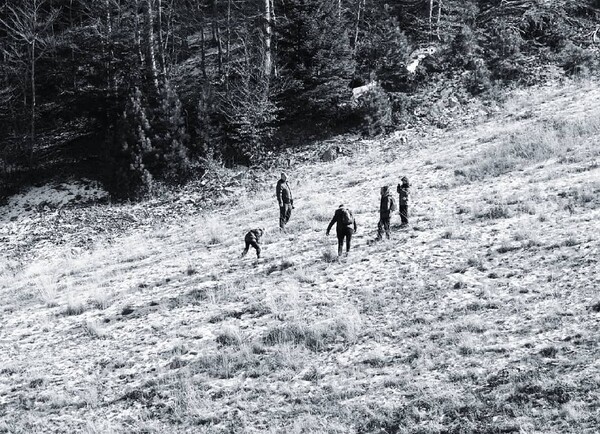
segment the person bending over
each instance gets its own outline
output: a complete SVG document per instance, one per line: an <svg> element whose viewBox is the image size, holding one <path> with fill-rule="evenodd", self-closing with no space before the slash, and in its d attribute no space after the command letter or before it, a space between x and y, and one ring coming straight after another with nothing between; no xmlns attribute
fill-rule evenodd
<svg viewBox="0 0 600 434"><path fill-rule="evenodd" d="M351 246L351 241L352 235L357 231L357 225L351 211L342 204L335 212L333 217L326 231L326 235L329 235L331 229L334 224L337 224L336 228L338 243L338 256L342 256L344 240L346 240L346 254L348 254Z"/></svg>

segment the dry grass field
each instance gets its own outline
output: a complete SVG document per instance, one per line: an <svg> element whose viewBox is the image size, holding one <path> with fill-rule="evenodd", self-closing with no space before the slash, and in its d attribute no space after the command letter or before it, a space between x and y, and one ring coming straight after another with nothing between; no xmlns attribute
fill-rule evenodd
<svg viewBox="0 0 600 434"><path fill-rule="evenodd" d="M32 217L1 220L0 301L0 432L15 433L500 433L594 433L600 431L600 87L594 82L580 82L558 87L541 88L513 95L499 112L475 126L410 134L405 148L392 138L358 142L356 155L327 163L298 165L289 171L296 206L286 235L277 231L276 172L271 185L259 186L209 212L177 216L108 236L100 230L86 236L85 249L68 241L61 244L36 243L35 232L46 216L42 210ZM394 217L391 241L371 243L376 233L379 187L396 185L403 174L412 181L411 223L405 230ZM335 236L325 237L325 228L340 202L350 206L357 218L358 230L350 256L337 260ZM253 251L240 260L246 230L266 226L263 258L256 262ZM90 229L86 208L72 210L71 233ZM153 213L153 204L120 205L134 221ZM19 244L24 239L32 246L26 255L11 255L7 247Z"/></svg>

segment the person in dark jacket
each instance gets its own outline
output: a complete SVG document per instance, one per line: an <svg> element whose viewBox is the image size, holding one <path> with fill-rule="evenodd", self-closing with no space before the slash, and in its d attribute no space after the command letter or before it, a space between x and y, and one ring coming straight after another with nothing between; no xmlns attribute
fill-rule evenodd
<svg viewBox="0 0 600 434"><path fill-rule="evenodd" d="M285 231L285 227L288 222L290 218L293 207L293 199L291 189L287 181L287 177L285 173L281 173L281 178L277 183L276 190L276 194L279 206L280 212L279 226L282 231Z"/></svg>
<svg viewBox="0 0 600 434"><path fill-rule="evenodd" d="M390 237L390 221L392 212L395 210L395 203L391 193L390 193L388 185L381 188L380 215L380 219L378 225L378 229L377 242L383 239L384 233L388 240Z"/></svg>
<svg viewBox="0 0 600 434"><path fill-rule="evenodd" d="M357 231L357 224L350 210L348 209L342 204L335 212L333 217L327 228L326 235L328 236L333 225L337 224L336 228L338 243L338 256L342 256L344 240L346 240L346 255L348 254L351 246L351 241L352 235Z"/></svg>
<svg viewBox="0 0 600 434"><path fill-rule="evenodd" d="M260 239L264 234L265 230L261 228L257 228L259 229L254 229L249 231L245 236L245 248L241 255L242 259L248 252L251 245L256 251L257 257L259 260L261 252L260 243Z"/></svg>
<svg viewBox="0 0 600 434"><path fill-rule="evenodd" d="M406 176L401 178L401 183L397 187L397 191L399 195L399 211L401 218L401 226L405 226L408 225L408 213L409 191L409 187L410 187L408 179Z"/></svg>

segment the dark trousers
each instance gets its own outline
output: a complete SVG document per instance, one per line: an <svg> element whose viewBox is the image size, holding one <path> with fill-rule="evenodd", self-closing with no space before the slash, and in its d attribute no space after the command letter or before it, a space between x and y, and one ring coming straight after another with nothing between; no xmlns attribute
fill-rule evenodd
<svg viewBox="0 0 600 434"><path fill-rule="evenodd" d="M255 250L256 250L257 258L260 258L261 249L259 244L255 241L253 240L247 241L249 240L245 240L245 248L243 252L242 253L242 257L244 257L248 252L251 245Z"/></svg>
<svg viewBox="0 0 600 434"><path fill-rule="evenodd" d="M351 239L354 232L353 228L349 227L345 227L340 230L337 230L338 248L338 256L341 256L343 252L344 238L346 241L346 252L348 255L351 245Z"/></svg>
<svg viewBox="0 0 600 434"><path fill-rule="evenodd" d="M408 223L408 204L400 204L399 207L399 211L401 218L401 224L403 225L407 225Z"/></svg>
<svg viewBox="0 0 600 434"><path fill-rule="evenodd" d="M378 231L377 240L382 240L383 238L384 232L388 240L390 237L390 216L388 215L380 215L380 220L378 224Z"/></svg>
<svg viewBox="0 0 600 434"><path fill-rule="evenodd" d="M279 225L281 229L284 229L286 224L287 224L291 216L292 209L292 205L290 204L282 204L284 205L280 207L280 214Z"/></svg>

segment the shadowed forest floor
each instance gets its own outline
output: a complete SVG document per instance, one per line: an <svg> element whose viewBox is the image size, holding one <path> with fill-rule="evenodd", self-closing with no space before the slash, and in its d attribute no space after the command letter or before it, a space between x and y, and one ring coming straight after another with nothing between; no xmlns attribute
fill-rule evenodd
<svg viewBox="0 0 600 434"><path fill-rule="evenodd" d="M496 115L476 126L409 134L406 147L393 138L343 143L356 151L331 163L298 164L288 171L296 204L286 235L277 231L278 210L274 193L277 172L271 173L269 186L242 185L235 199L223 199L212 212L178 208L158 200L136 205L93 205L62 210L24 200L0 210L0 252L0 386L0 432L37 432L136 433L158 432L221 433L237 432L348 433L593 433L600 427L600 158L600 89L596 83L580 83L514 94ZM391 240L374 244L380 186L395 186L404 174L411 180L410 227L402 230L395 215ZM335 236L325 237L326 226L340 202L352 208L359 227L350 256L337 261ZM240 260L246 230L266 226L262 260L254 260L254 250ZM88 186L90 197L102 197L102 193ZM177 202L194 204L194 194Z"/></svg>

